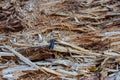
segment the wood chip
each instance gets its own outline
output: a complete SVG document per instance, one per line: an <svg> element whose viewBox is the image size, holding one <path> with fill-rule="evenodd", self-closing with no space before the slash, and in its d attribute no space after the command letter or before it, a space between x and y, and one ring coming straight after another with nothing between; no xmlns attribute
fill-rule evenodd
<svg viewBox="0 0 120 80"><path fill-rule="evenodd" d="M32 62L27 58L22 55L18 52L13 49L12 47L8 46L5 45L5 47L18 57L19 57L19 59L27 64L32 67L36 69L40 69L41 68Z"/></svg>
<svg viewBox="0 0 120 80"><path fill-rule="evenodd" d="M58 42L59 43L63 45L69 46L75 49L85 52L89 52L90 51L83 48L79 47L75 45L73 45L69 43L59 40L57 40Z"/></svg>
<svg viewBox="0 0 120 80"><path fill-rule="evenodd" d="M45 69L45 71L58 76L62 76L64 75L60 73L50 69L45 67L41 67L44 71Z"/></svg>
<svg viewBox="0 0 120 80"><path fill-rule="evenodd" d="M5 52L0 52L0 56L15 56L13 53Z"/></svg>

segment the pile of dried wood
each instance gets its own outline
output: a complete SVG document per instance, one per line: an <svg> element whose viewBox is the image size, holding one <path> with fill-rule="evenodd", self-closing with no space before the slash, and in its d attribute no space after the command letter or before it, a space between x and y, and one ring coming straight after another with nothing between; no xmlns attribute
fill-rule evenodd
<svg viewBox="0 0 120 80"><path fill-rule="evenodd" d="M120 27L120 0L2 0L0 3L0 79L2 80L6 79L11 80L120 80L120 71L119 73L120 67Z"/></svg>

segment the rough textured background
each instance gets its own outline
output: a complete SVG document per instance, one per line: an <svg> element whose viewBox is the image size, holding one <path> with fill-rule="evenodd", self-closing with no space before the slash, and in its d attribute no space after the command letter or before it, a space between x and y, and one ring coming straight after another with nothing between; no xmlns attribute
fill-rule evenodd
<svg viewBox="0 0 120 80"><path fill-rule="evenodd" d="M21 76L16 79L21 80L43 80L47 79L52 80L81 80L115 80L113 79L119 80L119 70L120 42L120 1L118 0L26 0L2 0L0 3L0 52L10 52L4 48L4 45L9 45L13 47L16 51L20 53L27 58L37 63L38 61L40 67L45 67L47 68L46 72L49 72L49 74L45 74L40 71L28 70L27 71L11 72L16 76ZM14 68L15 66L19 66L23 65L20 60L16 56L9 57L3 56L5 57L0 57L1 66L6 66L0 68L1 72L2 72L8 68ZM49 49L49 44L51 39L57 39L54 49L52 50ZM61 76L57 76L51 72L48 71L53 70L63 75ZM4 74L0 74L2 78ZM115 77L111 75L117 76Z"/></svg>

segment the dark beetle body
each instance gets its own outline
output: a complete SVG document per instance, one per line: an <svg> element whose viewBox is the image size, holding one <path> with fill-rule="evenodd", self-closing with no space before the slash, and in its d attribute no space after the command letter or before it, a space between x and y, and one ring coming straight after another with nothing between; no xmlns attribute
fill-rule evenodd
<svg viewBox="0 0 120 80"><path fill-rule="evenodd" d="M55 39L51 39L50 42L49 49L53 49L55 44L56 39L55 41Z"/></svg>

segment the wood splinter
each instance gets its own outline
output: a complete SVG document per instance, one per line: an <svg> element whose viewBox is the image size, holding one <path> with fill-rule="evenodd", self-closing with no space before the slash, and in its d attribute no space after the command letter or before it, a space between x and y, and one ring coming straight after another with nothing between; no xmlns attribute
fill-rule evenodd
<svg viewBox="0 0 120 80"><path fill-rule="evenodd" d="M5 45L4 44L5 48L7 48L9 50L18 57L19 57L19 59L27 64L32 67L36 69L40 69L40 67L35 64L25 57L18 52L13 49L12 47Z"/></svg>

